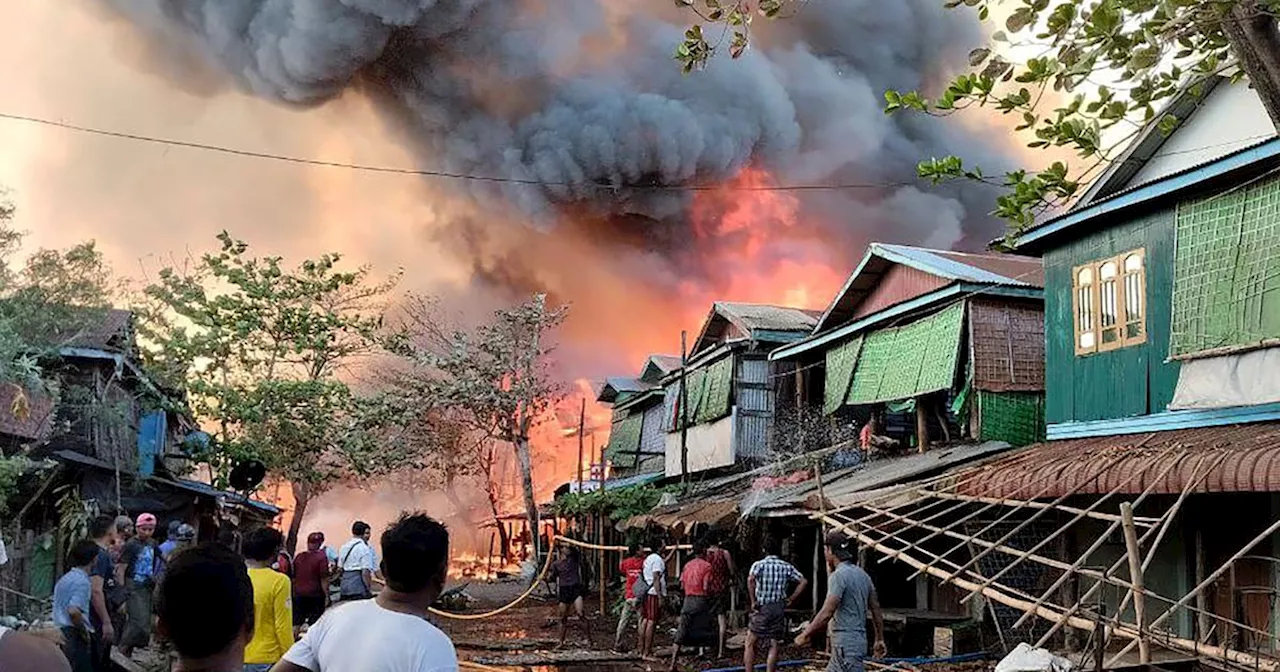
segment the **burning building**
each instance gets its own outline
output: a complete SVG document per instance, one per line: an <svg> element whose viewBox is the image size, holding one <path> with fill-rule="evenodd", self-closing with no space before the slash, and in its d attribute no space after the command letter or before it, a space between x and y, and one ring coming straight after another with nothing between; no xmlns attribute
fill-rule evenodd
<svg viewBox="0 0 1280 672"><path fill-rule="evenodd" d="M673 7L591 0L101 0L151 44L192 57L230 86L292 107L318 106L348 95L369 99L415 158L424 178L420 190L434 217L422 225L424 235L470 269L471 282L454 291L468 307L488 306L537 289L574 305L557 362L566 380L593 380L651 352L674 350L680 330L695 328L704 306L721 299L817 308L837 289L856 254L873 238L945 248L980 246L1001 228L988 216L991 194L982 188L929 190L915 179L915 164L920 158L960 153L997 170L1005 166L1002 135L881 113L884 89L927 89L982 39L975 20L932 1L810 3L788 20L755 24L752 50L739 60L715 57L705 71L686 77L670 57L690 16ZM551 487L574 476L577 440L548 423L538 481Z"/></svg>

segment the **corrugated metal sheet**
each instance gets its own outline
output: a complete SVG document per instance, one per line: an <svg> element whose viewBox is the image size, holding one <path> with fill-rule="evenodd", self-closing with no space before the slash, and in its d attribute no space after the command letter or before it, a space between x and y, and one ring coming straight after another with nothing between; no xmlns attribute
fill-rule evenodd
<svg viewBox="0 0 1280 672"><path fill-rule="evenodd" d="M972 341L974 385L977 389L997 392L1014 391L1038 391L1044 389L1045 346L1044 341L1045 327L1043 305L1036 303L1015 303L982 298L970 299L970 332Z"/></svg>
<svg viewBox="0 0 1280 672"><path fill-rule="evenodd" d="M762 458L768 453L771 426L774 413L774 392L770 377L771 365L766 359L739 359L735 388L736 418L734 445L736 458Z"/></svg>
<svg viewBox="0 0 1280 672"><path fill-rule="evenodd" d="M783 306L728 302L716 302L716 308L742 329L749 331L763 330L780 331L811 331L815 324L819 313L815 311Z"/></svg>
<svg viewBox="0 0 1280 672"><path fill-rule="evenodd" d="M1208 427L1144 434L1059 441L1033 445L1007 458L962 474L957 490L964 494L988 497L1056 497L1066 494L1103 494L1119 487L1122 493L1138 494L1154 483L1155 494L1179 494L1198 471L1209 473L1192 492L1280 492L1280 422L1220 427ZM1156 480L1168 468L1167 474Z"/></svg>
<svg viewBox="0 0 1280 672"><path fill-rule="evenodd" d="M914 454L876 459L851 468L825 475L823 494L832 506L837 502L849 503L856 501L858 493L875 490L932 474L1011 450L1010 444L999 441L991 441L978 444L957 446L927 451L923 454ZM794 509L802 507L817 511L821 504L817 497L817 480L813 479L799 484L761 493L749 493L743 500L742 511L768 517L788 514Z"/></svg>
<svg viewBox="0 0 1280 672"><path fill-rule="evenodd" d="M641 454L650 454L663 455L665 451L666 425L664 414L665 404L654 404L643 411L643 423L639 450Z"/></svg>
<svg viewBox="0 0 1280 672"><path fill-rule="evenodd" d="M861 318L902 302L941 288L949 284L951 280L912 267L893 264L855 308L849 319Z"/></svg>
<svg viewBox="0 0 1280 672"><path fill-rule="evenodd" d="M970 253L914 247L910 246L875 243L872 247L889 258L953 280L983 283L995 283L1024 286L1044 287L1044 279L1041 262L1037 258L1017 255L990 253Z"/></svg>

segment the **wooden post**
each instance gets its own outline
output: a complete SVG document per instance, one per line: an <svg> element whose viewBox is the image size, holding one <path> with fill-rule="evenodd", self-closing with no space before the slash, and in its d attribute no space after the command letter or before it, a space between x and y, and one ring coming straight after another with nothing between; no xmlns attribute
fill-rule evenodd
<svg viewBox="0 0 1280 672"><path fill-rule="evenodd" d="M918 449L918 453L925 453L928 449L929 442L928 427L928 418L926 406L926 397L920 396L915 399L916 428Z"/></svg>
<svg viewBox="0 0 1280 672"><path fill-rule="evenodd" d="M1210 620L1207 610L1207 599L1204 589L1196 592L1195 604L1198 611L1197 618L1197 640L1208 644L1211 627ZM1206 564L1202 526L1197 522L1196 528L1194 532L1194 575L1197 586L1203 581L1206 569Z"/></svg>
<svg viewBox="0 0 1280 672"><path fill-rule="evenodd" d="M1235 563L1232 560L1228 573L1228 618L1232 619L1236 619L1238 615L1237 592L1237 580ZM1230 624L1224 624L1224 631L1223 646L1232 647L1236 646L1236 628Z"/></svg>
<svg viewBox="0 0 1280 672"><path fill-rule="evenodd" d="M606 586L608 573L605 561L605 552L603 548L605 544L605 529L604 514L600 513L598 517L600 534L599 542L600 548L598 552L598 556L599 574L598 578L599 586L600 615L603 619L606 614L606 604L607 600L606 591Z"/></svg>
<svg viewBox="0 0 1280 672"><path fill-rule="evenodd" d="M578 493L583 493L583 465L585 442L584 432L585 418L585 410L586 398L584 397L581 402L580 419L578 430L578 450L577 473Z"/></svg>
<svg viewBox="0 0 1280 672"><path fill-rule="evenodd" d="M820 596L818 578L822 566L823 552L822 525L820 524L815 531L815 538L813 564L813 571L811 583L812 591L812 613L816 616L821 606L819 600Z"/></svg>
<svg viewBox="0 0 1280 672"><path fill-rule="evenodd" d="M1135 615L1135 625L1138 631L1139 662L1144 665L1150 664L1150 648L1146 632L1145 609L1145 597L1142 562L1136 529L1133 519L1133 505L1124 501L1120 506L1124 536L1130 572L1130 579Z"/></svg>
<svg viewBox="0 0 1280 672"><path fill-rule="evenodd" d="M687 485L688 473L688 457L687 434L688 425L687 362L687 331L681 330L681 363L680 386L678 398L680 425L680 447L681 469L681 485Z"/></svg>

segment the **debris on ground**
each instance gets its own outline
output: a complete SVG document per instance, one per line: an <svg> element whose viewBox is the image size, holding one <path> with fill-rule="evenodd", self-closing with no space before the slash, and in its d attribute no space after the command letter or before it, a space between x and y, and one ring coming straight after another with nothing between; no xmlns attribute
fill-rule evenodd
<svg viewBox="0 0 1280 672"><path fill-rule="evenodd" d="M552 666L572 664L631 662L640 660L638 655L606 651L574 650L556 651L535 652L497 656L486 656L473 658L472 662L483 665L494 666L523 667Z"/></svg>
<svg viewBox="0 0 1280 672"><path fill-rule="evenodd" d="M1070 672L1073 668L1073 663L1069 660L1056 655L1046 649L1033 647L1029 644L1021 642L996 665L995 672Z"/></svg>

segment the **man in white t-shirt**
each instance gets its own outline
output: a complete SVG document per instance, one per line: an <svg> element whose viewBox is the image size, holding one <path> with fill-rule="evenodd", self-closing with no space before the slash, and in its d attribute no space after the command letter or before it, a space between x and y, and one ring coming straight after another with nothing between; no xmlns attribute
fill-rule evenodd
<svg viewBox="0 0 1280 672"><path fill-rule="evenodd" d="M655 537L650 544L650 553L645 559L642 573L645 584L650 587L641 604L640 654L643 659L651 659L657 623L661 615L662 598L666 595L666 562L662 555L664 544L660 537Z"/></svg>
<svg viewBox="0 0 1280 672"><path fill-rule="evenodd" d="M457 672L458 663L454 646L447 636L427 620L428 610L443 589L448 570L448 533L444 526L424 514L406 514L382 534L381 545L384 556L381 567L387 585L374 599L339 605L329 610L288 652L272 672L343 672L351 670L366 672Z"/></svg>
<svg viewBox="0 0 1280 672"><path fill-rule="evenodd" d="M338 564L341 572L340 581L340 599L344 601L372 598L373 575L378 566L376 556L369 542L371 535L371 527L363 521L356 521L352 527L353 538L344 544L338 552Z"/></svg>

